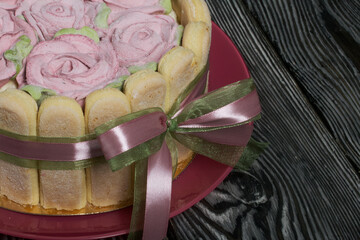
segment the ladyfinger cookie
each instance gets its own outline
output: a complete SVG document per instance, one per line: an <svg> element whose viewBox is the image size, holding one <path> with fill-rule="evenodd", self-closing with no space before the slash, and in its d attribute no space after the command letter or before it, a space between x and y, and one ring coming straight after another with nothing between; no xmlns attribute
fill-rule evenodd
<svg viewBox="0 0 360 240"><path fill-rule="evenodd" d="M185 89L188 85L195 77L196 62L194 53L190 50L183 47L175 47L164 55L160 60L158 68L158 72L162 75L166 82L166 89L165 112L169 111L177 98Z"/></svg>
<svg viewBox="0 0 360 240"><path fill-rule="evenodd" d="M186 25L183 36L182 43L183 47L191 50L195 54L196 68L196 75L204 68L207 63L210 49L211 37L211 28L205 23L200 21L198 22L190 22Z"/></svg>
<svg viewBox="0 0 360 240"><path fill-rule="evenodd" d="M0 128L12 132L23 135L36 135L36 127L37 105L33 98L21 90L12 89L8 89L5 91L0 93ZM39 202L38 170L20 167L0 160L0 195L6 196L10 200L23 205L37 205Z"/></svg>
<svg viewBox="0 0 360 240"><path fill-rule="evenodd" d="M183 26L185 26L190 22L195 22L200 21L204 22L208 25L211 26L211 18L209 10L207 5L205 1L203 0L173 0L172 2L173 8L180 21Z"/></svg>
<svg viewBox="0 0 360 240"><path fill-rule="evenodd" d="M132 200L133 192L132 170L131 166L113 172L105 161L100 161L93 166L93 167L86 169L87 179L87 196L88 202L95 206L103 207L104 206L127 204ZM100 125L116 118L127 114L131 112L130 105L126 96L120 91L114 88L105 88L94 92L87 96L85 104L85 120L88 133L93 133L95 128Z"/></svg>
<svg viewBox="0 0 360 240"><path fill-rule="evenodd" d="M40 204L46 209L69 210L80 209L86 207L86 185L85 170L40 170ZM75 100L61 96L54 96L46 99L41 104L38 115L38 135L45 137L75 137L85 135L85 123L83 113L81 107Z"/></svg>
<svg viewBox="0 0 360 240"><path fill-rule="evenodd" d="M134 112L149 108L156 107L165 108L165 101L167 88L165 79L161 74L152 70L147 69L137 72L129 77L124 84L125 94L129 100L132 112Z"/></svg>

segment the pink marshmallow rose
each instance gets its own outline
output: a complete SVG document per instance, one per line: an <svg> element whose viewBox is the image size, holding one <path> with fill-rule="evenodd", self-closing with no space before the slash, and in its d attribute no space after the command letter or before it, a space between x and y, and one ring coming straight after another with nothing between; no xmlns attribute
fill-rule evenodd
<svg viewBox="0 0 360 240"><path fill-rule="evenodd" d="M58 36L53 40L40 42L32 51L28 58L26 69L26 84L39 86L55 90L58 94L70 97L79 100L85 98L88 94L97 89L103 88L118 76L129 74L126 68L120 68L111 44L107 41L103 41L97 44L91 39L85 36L79 35L72 35L71 34Z"/></svg>
<svg viewBox="0 0 360 240"><path fill-rule="evenodd" d="M120 64L125 67L134 66L140 66L150 62L158 62L165 53L177 45L177 38L176 34L178 25L172 17L165 15L154 15L141 12L128 11L109 26L108 34L106 37L112 44L116 52L117 58Z"/></svg>
<svg viewBox="0 0 360 240"><path fill-rule="evenodd" d="M57 31L64 28L74 28L78 29L83 27L92 25L91 21L92 15L97 14L93 8L96 7L81 0L23 0L20 5L20 6L16 11L16 15L23 15L27 21L36 31L41 41L47 40L51 40Z"/></svg>
<svg viewBox="0 0 360 240"><path fill-rule="evenodd" d="M31 44L34 45L36 44L37 40L36 36L33 30L26 22L19 18L14 16L14 12L8 12L7 10L0 8L0 84L4 84L4 82L7 82L9 78L13 77L16 73L16 67L14 63L5 59L4 54L7 50L11 49L19 40L21 36L25 35L31 40Z"/></svg>

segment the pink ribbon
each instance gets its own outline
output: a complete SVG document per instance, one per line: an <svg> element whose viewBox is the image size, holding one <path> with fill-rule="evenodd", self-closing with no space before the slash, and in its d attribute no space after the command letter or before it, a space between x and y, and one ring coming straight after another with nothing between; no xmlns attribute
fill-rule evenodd
<svg viewBox="0 0 360 240"><path fill-rule="evenodd" d="M154 112L135 119L131 121L127 122L109 130L98 137L105 157L108 160L137 146L161 134L167 130L166 119L167 121L167 116L162 112Z"/></svg>
<svg viewBox="0 0 360 240"><path fill-rule="evenodd" d="M239 123L248 121L256 116L260 113L261 109L260 105L255 103L259 103L258 96L254 89L251 93L233 102L207 114L205 114L197 118L187 120L179 125L179 127L184 128L212 128L235 125ZM181 109L177 115L180 114L183 109Z"/></svg>
<svg viewBox="0 0 360 240"><path fill-rule="evenodd" d="M245 122L257 116L261 111L258 96L255 90L250 93L250 94L214 111L194 119L190 119L180 124L179 127L188 129L189 128L195 128L199 129L208 128L214 128L234 125L240 122ZM209 142L213 142L226 145L242 146L246 146L249 139L250 139L253 129L253 124L246 124L235 127L223 128L215 131L203 132L192 132L191 135L201 138ZM233 137L238 136L240 137Z"/></svg>
<svg viewBox="0 0 360 240"><path fill-rule="evenodd" d="M70 162L99 157L103 155L103 153L98 139L95 139L81 142L73 143L53 143L49 142L27 141L23 141L4 135L0 135L0 151L17 157L22 158L34 160L57 161Z"/></svg>
<svg viewBox="0 0 360 240"><path fill-rule="evenodd" d="M163 144L160 151L148 158L147 184L146 195L146 202L144 224L143 235L143 239L161 239L165 238L167 231L170 212L172 180L172 162L170 152L164 140Z"/></svg>

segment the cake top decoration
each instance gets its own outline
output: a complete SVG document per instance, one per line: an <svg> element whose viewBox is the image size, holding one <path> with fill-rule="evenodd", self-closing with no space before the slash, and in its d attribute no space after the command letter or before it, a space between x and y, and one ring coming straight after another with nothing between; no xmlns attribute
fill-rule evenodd
<svg viewBox="0 0 360 240"><path fill-rule="evenodd" d="M78 0L74 1L62 0L8 0L0 4L0 69L1 75L0 84L5 85L11 78L15 78L20 88L26 85L32 85L53 90L58 94L73 98L79 102L94 90L104 88L122 77L143 69L149 68L157 70L157 64L162 56L171 49L179 44L182 30L173 17L165 14L172 11L170 0L144 0L140 1L118 0Z"/></svg>

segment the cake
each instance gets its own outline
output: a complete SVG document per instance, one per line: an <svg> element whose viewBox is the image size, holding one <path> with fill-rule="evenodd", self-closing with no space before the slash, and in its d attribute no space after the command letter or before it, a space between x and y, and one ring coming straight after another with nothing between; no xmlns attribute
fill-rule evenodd
<svg viewBox="0 0 360 240"><path fill-rule="evenodd" d="M9 0L0 2L0 129L23 135L49 137L78 137L94 133L95 128L111 120L134 112L153 107L159 107L168 112L178 97L184 90L207 65L211 36L211 19L206 3L201 0L32 0ZM0 160L0 197L23 206L38 206L43 209L72 211L86 208L90 205L98 208L111 206L122 207L131 204L133 192L133 169L132 165L113 173L104 160L98 160L91 168L72 170L39 170L22 167ZM179 157L175 176L179 175L191 161L193 152L176 142Z"/></svg>

